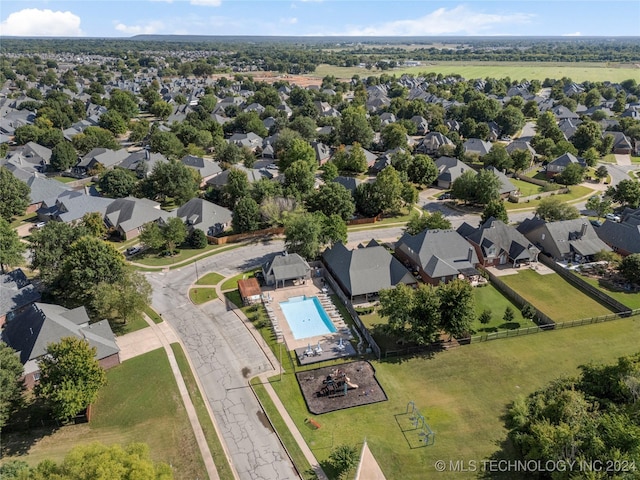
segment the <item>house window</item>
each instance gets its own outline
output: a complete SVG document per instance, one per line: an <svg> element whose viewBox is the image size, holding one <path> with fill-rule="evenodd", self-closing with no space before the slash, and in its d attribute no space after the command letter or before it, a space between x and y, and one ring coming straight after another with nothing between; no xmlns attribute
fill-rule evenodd
<svg viewBox="0 0 640 480"><path fill-rule="evenodd" d="M33 380L36 382L40 380L40 372L37 372L33 374Z"/></svg>

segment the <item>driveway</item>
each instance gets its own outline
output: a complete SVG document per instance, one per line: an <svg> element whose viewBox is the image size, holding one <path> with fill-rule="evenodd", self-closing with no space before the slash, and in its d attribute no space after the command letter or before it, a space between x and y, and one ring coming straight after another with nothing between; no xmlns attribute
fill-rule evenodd
<svg viewBox="0 0 640 480"><path fill-rule="evenodd" d="M187 299L187 288L197 278L194 264L168 272L146 273L147 277L153 287L152 303L154 308L172 325L182 340L194 366L214 415L221 435L240 479L263 480L282 480L297 477L293 467L275 434L268 423L256 398L248 385L248 379L261 373L275 371L263 352L241 321L232 311L228 311L221 299L197 307ZM272 253L283 250L282 241L271 241L240 248L198 261L198 269L201 275L206 271L215 271L228 275L248 269L264 260Z"/></svg>
<svg viewBox="0 0 640 480"><path fill-rule="evenodd" d="M616 160L617 165L622 166L631 166L632 164L630 155L617 154L613 154Z"/></svg>

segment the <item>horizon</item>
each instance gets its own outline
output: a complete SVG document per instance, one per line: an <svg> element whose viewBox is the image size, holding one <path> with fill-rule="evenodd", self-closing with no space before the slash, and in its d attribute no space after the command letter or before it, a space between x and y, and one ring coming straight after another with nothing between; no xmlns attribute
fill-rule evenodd
<svg viewBox="0 0 640 480"><path fill-rule="evenodd" d="M351 0L153 0L99 0L79 2L75 0L4 0L0 20L0 36L27 38L130 38L139 35L175 35L254 37L378 37L382 38L405 37L576 37L581 38L640 37L640 3L636 0L614 0L606 3L589 0L578 0L509 2L505 1L401 0L395 2Z"/></svg>

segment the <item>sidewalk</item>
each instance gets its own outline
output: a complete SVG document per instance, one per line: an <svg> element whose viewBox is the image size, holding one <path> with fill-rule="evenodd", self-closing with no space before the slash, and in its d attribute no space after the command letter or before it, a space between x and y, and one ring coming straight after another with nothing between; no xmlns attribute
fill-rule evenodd
<svg viewBox="0 0 640 480"><path fill-rule="evenodd" d="M145 313L145 319L150 327L117 338L116 342L120 348L120 360L124 361L162 347L166 353L191 425L210 480L219 480L219 475L194 407L170 344L180 342L177 336L171 327L166 321L156 325ZM209 411L214 427L218 430L212 415ZM233 465L232 470L237 478Z"/></svg>

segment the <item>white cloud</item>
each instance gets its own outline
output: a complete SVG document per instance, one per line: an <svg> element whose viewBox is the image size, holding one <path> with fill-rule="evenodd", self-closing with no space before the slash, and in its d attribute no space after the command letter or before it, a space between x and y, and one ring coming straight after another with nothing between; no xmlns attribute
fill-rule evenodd
<svg viewBox="0 0 640 480"><path fill-rule="evenodd" d="M290 17L286 18L281 18L279 21L281 22L279 23L291 25L297 24L298 20L296 17Z"/></svg>
<svg viewBox="0 0 640 480"><path fill-rule="evenodd" d="M32 9L24 9L10 14L4 21L0 23L0 34L11 36L82 36L83 33L80 27L81 18L69 11L53 11L49 9Z"/></svg>
<svg viewBox="0 0 640 480"><path fill-rule="evenodd" d="M424 16L407 20L398 20L365 27L356 26L349 29L343 34L358 36L412 36L458 34L487 34L486 30L499 26L508 26L511 30L514 24L527 23L534 15L521 13L507 14L491 14L476 12L465 6L458 6L452 9L440 8Z"/></svg>
<svg viewBox="0 0 640 480"><path fill-rule="evenodd" d="M210 6L217 7L221 5L221 0L190 0L190 4L192 5L203 6Z"/></svg>
<svg viewBox="0 0 640 480"><path fill-rule="evenodd" d="M118 31L132 35L145 34L152 34L164 31L165 24L161 21L149 21L144 24L134 25L128 25L118 22L117 21L114 28Z"/></svg>
<svg viewBox="0 0 640 480"><path fill-rule="evenodd" d="M566 36L571 37L580 36L582 35L581 32L573 32L575 33L570 33L564 34L561 36Z"/></svg>

